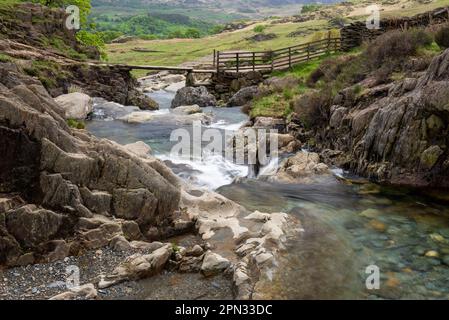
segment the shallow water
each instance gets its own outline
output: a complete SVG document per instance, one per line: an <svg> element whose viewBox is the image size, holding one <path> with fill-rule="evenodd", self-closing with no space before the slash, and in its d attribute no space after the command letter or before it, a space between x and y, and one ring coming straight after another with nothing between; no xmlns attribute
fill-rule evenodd
<svg viewBox="0 0 449 320"><path fill-rule="evenodd" d="M294 240L278 262L280 267L270 287L266 289L268 296L279 299L437 299L449 299L449 203L427 195L422 191L410 189L381 187L369 184L348 184L331 177L312 185L279 184L269 183L260 180L244 180L238 183L231 182L237 177L245 177L248 172L246 167L236 165L219 156L207 156L202 160L187 160L173 157L169 152L174 142L169 141L171 131L180 126L173 124L151 122L146 124L127 124L112 117L104 117L99 103L93 120L86 127L97 136L111 139L123 144L142 140L151 146L155 155L163 160L181 177L213 189L252 210L271 212L282 211L297 216L305 230L298 239ZM215 116L214 122L208 127L221 129L236 130L247 118L236 108L205 108L207 112L213 112ZM365 283L367 278L366 267L376 265L380 271L380 290L367 290ZM151 95L164 109L156 112L167 112L173 94L162 91ZM270 165L264 172L270 172L274 168ZM342 170L335 170L340 175Z"/></svg>

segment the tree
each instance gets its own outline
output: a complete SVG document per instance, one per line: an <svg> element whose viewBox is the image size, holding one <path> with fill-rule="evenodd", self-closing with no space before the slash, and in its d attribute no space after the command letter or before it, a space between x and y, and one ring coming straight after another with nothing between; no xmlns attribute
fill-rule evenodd
<svg viewBox="0 0 449 320"><path fill-rule="evenodd" d="M71 5L77 6L79 8L80 12L80 20L81 26L85 26L87 22L87 19L90 13L91 7L91 1L89 0L31 0L32 2L41 4L48 7L54 7L65 8Z"/></svg>
<svg viewBox="0 0 449 320"><path fill-rule="evenodd" d="M185 35L186 38L200 38L201 36L200 31L198 29L194 28L190 28L186 30Z"/></svg>

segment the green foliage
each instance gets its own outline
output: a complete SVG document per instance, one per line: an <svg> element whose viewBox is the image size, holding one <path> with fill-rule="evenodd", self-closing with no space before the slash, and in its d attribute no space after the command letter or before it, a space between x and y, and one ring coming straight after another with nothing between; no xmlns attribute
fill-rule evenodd
<svg viewBox="0 0 449 320"><path fill-rule="evenodd" d="M96 30L102 32L119 32L124 35L137 36L141 38L147 38L152 39L157 38L161 39L170 38L197 38L214 33L215 24L208 22L190 18L186 15L178 14L148 13L147 14L125 15L96 14L92 15L91 21L95 22Z"/></svg>
<svg viewBox="0 0 449 320"><path fill-rule="evenodd" d="M173 241L172 246L172 248L173 252L178 253L180 251L180 247L175 243Z"/></svg>
<svg viewBox="0 0 449 320"><path fill-rule="evenodd" d="M99 32L99 34L104 42L105 43L109 43L113 40L123 35L123 33L119 31L101 31L103 32Z"/></svg>
<svg viewBox="0 0 449 320"><path fill-rule="evenodd" d="M262 33L266 30L266 26L264 25L258 25L254 27L253 31L257 33Z"/></svg>
<svg viewBox="0 0 449 320"><path fill-rule="evenodd" d="M89 32L85 30L80 30L82 31L77 32L76 37L78 41L82 44L86 46L93 46L99 49L100 53L102 59L105 60L107 59L107 55L105 49L105 43L103 38L102 33L96 32Z"/></svg>
<svg viewBox="0 0 449 320"><path fill-rule="evenodd" d="M322 6L321 4L304 4L302 8L301 13L305 13L314 12L320 10Z"/></svg>
<svg viewBox="0 0 449 320"><path fill-rule="evenodd" d="M218 34L223 32L225 28L225 26L221 25L217 25L215 26L211 29L211 33L214 34Z"/></svg>
<svg viewBox="0 0 449 320"><path fill-rule="evenodd" d="M435 34L435 41L438 45L441 48L446 49L444 48L449 48L449 24L446 24L438 30Z"/></svg>
<svg viewBox="0 0 449 320"><path fill-rule="evenodd" d="M66 79L67 75L66 73L57 62L49 61L44 61L36 60L32 62L31 66L24 67L23 70L25 73L31 76L36 77L41 81L45 88L49 89L57 87L58 82L62 82Z"/></svg>
<svg viewBox="0 0 449 320"><path fill-rule="evenodd" d="M3 53L0 53L0 62L2 63L11 62L12 60L12 58L10 56Z"/></svg>
<svg viewBox="0 0 449 320"><path fill-rule="evenodd" d="M68 126L72 128L79 129L85 129L85 123L83 121L79 121L74 119L68 119L67 122Z"/></svg>
<svg viewBox="0 0 449 320"><path fill-rule="evenodd" d="M85 26L87 22L87 19L90 13L91 9L91 0L30 0L30 2L37 3L41 4L48 7L66 7L72 5L73 5L77 6L80 10L80 22L82 26Z"/></svg>
<svg viewBox="0 0 449 320"><path fill-rule="evenodd" d="M186 30L184 35L185 35L186 38L200 38L201 35L199 30L194 28L190 28Z"/></svg>

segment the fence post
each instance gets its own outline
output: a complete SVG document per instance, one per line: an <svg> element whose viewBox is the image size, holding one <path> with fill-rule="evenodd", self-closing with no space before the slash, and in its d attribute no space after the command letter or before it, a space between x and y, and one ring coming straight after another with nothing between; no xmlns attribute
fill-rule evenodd
<svg viewBox="0 0 449 320"><path fill-rule="evenodd" d="M214 49L213 52L213 67L217 66L216 65L216 49Z"/></svg>
<svg viewBox="0 0 449 320"><path fill-rule="evenodd" d="M236 56L236 70L238 74L239 71L239 61L240 63L239 58L239 54L237 51Z"/></svg>
<svg viewBox="0 0 449 320"><path fill-rule="evenodd" d="M255 71L255 52L253 52L252 55L252 59L253 71Z"/></svg>
<svg viewBox="0 0 449 320"><path fill-rule="evenodd" d="M292 66L292 58L291 47L289 47L289 67L291 70Z"/></svg>
<svg viewBox="0 0 449 320"><path fill-rule="evenodd" d="M331 30L328 31L327 47L327 53L330 53L331 39Z"/></svg>
<svg viewBox="0 0 449 320"><path fill-rule="evenodd" d="M307 61L311 60L310 59L310 43L308 43L307 46Z"/></svg>
<svg viewBox="0 0 449 320"><path fill-rule="evenodd" d="M217 51L216 58L216 63L217 73L219 73L220 69L220 51Z"/></svg>
<svg viewBox="0 0 449 320"><path fill-rule="evenodd" d="M270 51L271 65L271 72L275 71L274 70L274 55L273 51Z"/></svg>

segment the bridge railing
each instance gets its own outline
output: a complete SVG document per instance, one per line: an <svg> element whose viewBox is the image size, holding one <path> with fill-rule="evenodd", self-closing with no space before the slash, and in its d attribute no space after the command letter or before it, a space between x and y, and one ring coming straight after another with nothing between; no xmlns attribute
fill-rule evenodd
<svg viewBox="0 0 449 320"><path fill-rule="evenodd" d="M258 71L267 71L282 70L290 68L294 65L303 62L331 53L339 51L341 47L341 41L340 37L327 37L326 39L310 42L289 47L271 51L214 51L214 65L217 72L235 72Z"/></svg>

